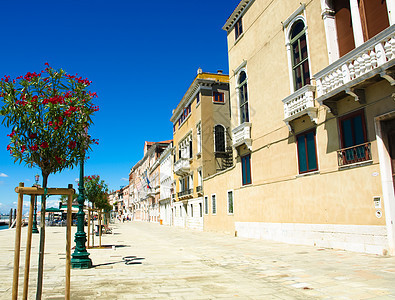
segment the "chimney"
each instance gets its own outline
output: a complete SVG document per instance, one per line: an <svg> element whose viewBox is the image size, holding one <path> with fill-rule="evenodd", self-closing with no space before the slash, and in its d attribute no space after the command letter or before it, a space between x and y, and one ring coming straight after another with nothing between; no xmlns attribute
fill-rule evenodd
<svg viewBox="0 0 395 300"><path fill-rule="evenodd" d="M197 74L202 74L202 69L199 67L197 71Z"/></svg>
<svg viewBox="0 0 395 300"><path fill-rule="evenodd" d="M223 70L217 70L217 74L223 74Z"/></svg>

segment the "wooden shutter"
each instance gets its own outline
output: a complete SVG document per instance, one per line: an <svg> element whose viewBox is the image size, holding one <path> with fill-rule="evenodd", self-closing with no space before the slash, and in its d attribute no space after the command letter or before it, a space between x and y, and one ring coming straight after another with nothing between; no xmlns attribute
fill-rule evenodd
<svg viewBox="0 0 395 300"><path fill-rule="evenodd" d="M366 41L382 31L388 27L389 27L389 23L386 2L385 0L359 0L359 8L364 37L365 42Z"/></svg>
<svg viewBox="0 0 395 300"><path fill-rule="evenodd" d="M350 5L348 0L339 0L335 1L334 0L334 4L336 27L338 39L339 53L340 57L346 54L355 48L354 38L352 24L351 16Z"/></svg>

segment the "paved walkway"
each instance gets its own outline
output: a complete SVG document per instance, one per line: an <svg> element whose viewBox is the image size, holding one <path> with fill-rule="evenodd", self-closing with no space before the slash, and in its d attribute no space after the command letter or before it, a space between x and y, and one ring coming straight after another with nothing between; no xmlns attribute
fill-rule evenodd
<svg viewBox="0 0 395 300"><path fill-rule="evenodd" d="M386 257L305 246L293 245L233 237L216 233L199 232L147 223L131 222L113 224L113 235L103 235L102 245L116 245L115 249L89 249L94 266L91 270L71 270L71 299L206 299L327 299L395 299L395 257ZM65 274L65 228L51 227L46 230L47 235L43 292L43 299L64 299ZM14 230L0 230L0 299L11 299L11 291L13 266ZM33 243L30 279L29 299L35 299L39 235L34 235ZM21 268L19 289L20 299L22 294L23 268ZM22 230L23 247L26 240L26 229ZM133 256L127 265L123 259L127 256ZM24 247L20 261L24 264Z"/></svg>

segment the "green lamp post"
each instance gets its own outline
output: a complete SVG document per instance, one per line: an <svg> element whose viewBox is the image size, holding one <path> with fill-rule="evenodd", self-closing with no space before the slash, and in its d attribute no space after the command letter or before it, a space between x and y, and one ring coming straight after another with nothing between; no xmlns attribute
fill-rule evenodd
<svg viewBox="0 0 395 300"><path fill-rule="evenodd" d="M87 238L86 237L86 233L84 232L85 214L83 210L85 200L84 177L84 167L85 149L82 149L83 153L80 162L80 168L79 189L79 194L77 199L79 208L77 215L77 231L75 235L75 240L74 240L76 244L74 253L72 254L71 263L71 267L75 269L86 269L92 267L92 262L87 251L85 246ZM84 133L87 134L87 132Z"/></svg>
<svg viewBox="0 0 395 300"><path fill-rule="evenodd" d="M35 196L34 199L34 211L33 218L32 229L32 233L39 233L37 226L37 196ZM35 186L38 187L39 177L38 173L36 176L35 174Z"/></svg>

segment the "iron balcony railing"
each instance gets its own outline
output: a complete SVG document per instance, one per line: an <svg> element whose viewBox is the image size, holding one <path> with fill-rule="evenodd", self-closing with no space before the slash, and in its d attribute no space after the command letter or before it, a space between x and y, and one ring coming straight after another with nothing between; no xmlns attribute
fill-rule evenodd
<svg viewBox="0 0 395 300"><path fill-rule="evenodd" d="M371 144L372 143L368 142L366 143L338 150L337 152L338 158L338 164L339 166L343 166L355 163L361 162L368 161L372 159L371 150Z"/></svg>
<svg viewBox="0 0 395 300"><path fill-rule="evenodd" d="M188 189L177 193L178 197L180 197L190 195L193 193L193 189Z"/></svg>

